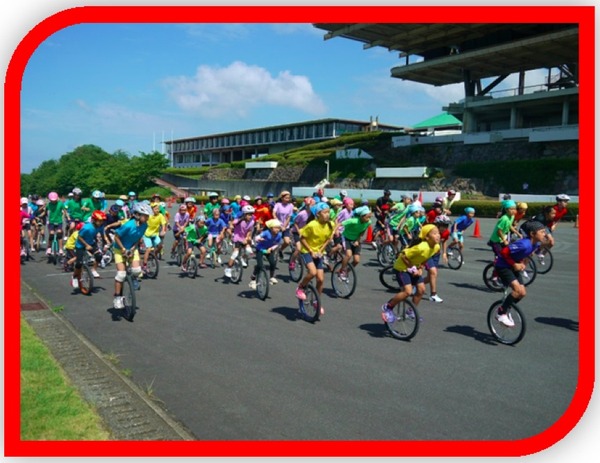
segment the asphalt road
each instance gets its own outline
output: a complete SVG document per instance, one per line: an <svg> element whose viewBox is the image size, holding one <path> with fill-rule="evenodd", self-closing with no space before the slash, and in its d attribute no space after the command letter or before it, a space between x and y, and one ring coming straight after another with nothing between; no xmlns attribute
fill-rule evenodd
<svg viewBox="0 0 600 463"><path fill-rule="evenodd" d="M460 270L441 269L438 292L445 302L438 304L423 300L419 307L423 321L416 337L408 343L389 337L380 318L380 306L393 294L380 286L375 252L366 248L358 274L358 291L348 300L334 297L328 272L323 304L327 312L316 325L296 319L295 284L288 282L286 265L279 264L280 283L270 288L269 298L262 302L248 286L248 271L239 286L224 281L222 269L204 269L196 280L181 276L178 266L162 260L158 280L143 281L138 297L139 310L133 323L120 318L112 307L114 264L102 271L95 294L86 297L71 289L68 276L42 260L23 264L21 277L47 300L51 307L64 306L61 315L104 354L118 356L121 368L131 371L131 379L163 402L167 410L202 440L514 440L536 435L553 425L570 405L578 380L578 230L566 222L558 228L554 267L547 275L539 275L520 304L528 320L526 337L516 346L499 345L490 335L486 323L487 309L501 295L487 291L480 275L492 254L485 244L495 221L481 218L482 239L471 238L472 229L467 232L465 264Z"/></svg>

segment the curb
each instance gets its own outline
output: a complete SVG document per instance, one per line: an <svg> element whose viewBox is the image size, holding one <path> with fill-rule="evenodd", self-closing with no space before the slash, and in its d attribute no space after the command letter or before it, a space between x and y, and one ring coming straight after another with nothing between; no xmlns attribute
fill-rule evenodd
<svg viewBox="0 0 600 463"><path fill-rule="evenodd" d="M198 440L195 436L162 408L148 397L146 393L121 373L105 358L101 352L82 335L65 319L53 311L43 299L33 291L34 290L21 279L21 314L49 350L86 401L92 405L111 434L111 440L154 440L158 441L171 440Z"/></svg>

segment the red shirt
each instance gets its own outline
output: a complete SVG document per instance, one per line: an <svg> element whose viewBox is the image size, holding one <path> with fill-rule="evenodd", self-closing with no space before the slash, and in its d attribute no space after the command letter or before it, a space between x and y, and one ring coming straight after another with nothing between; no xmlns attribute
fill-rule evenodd
<svg viewBox="0 0 600 463"><path fill-rule="evenodd" d="M557 223L565 216L568 211L566 207L559 209L558 205L554 205L553 208L556 212L556 214L553 220L553 225Z"/></svg>
<svg viewBox="0 0 600 463"><path fill-rule="evenodd" d="M267 203L264 203L255 207L254 220L258 223L264 224L267 221L273 218L271 210Z"/></svg>
<svg viewBox="0 0 600 463"><path fill-rule="evenodd" d="M426 214L426 220L428 224L430 224L434 223L435 218L439 215L437 211L434 209L430 209Z"/></svg>

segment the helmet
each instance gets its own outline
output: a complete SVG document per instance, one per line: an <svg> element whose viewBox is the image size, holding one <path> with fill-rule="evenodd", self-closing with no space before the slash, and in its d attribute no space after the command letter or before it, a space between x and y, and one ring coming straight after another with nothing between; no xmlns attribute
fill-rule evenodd
<svg viewBox="0 0 600 463"><path fill-rule="evenodd" d="M443 199L445 199L441 196L437 196L435 199L435 203L439 203L441 204L443 203Z"/></svg>
<svg viewBox="0 0 600 463"><path fill-rule="evenodd" d="M187 206L186 208L185 204L181 204L179 207L179 211L182 212L186 212L187 210Z"/></svg>
<svg viewBox="0 0 600 463"><path fill-rule="evenodd" d="M353 206L354 204L354 203L353 199L349 197L345 197L343 200L343 205L345 206L349 206L347 205Z"/></svg>
<svg viewBox="0 0 600 463"><path fill-rule="evenodd" d="M346 197L348 194L346 190L341 190L339 193L341 196Z"/></svg>
<svg viewBox="0 0 600 463"><path fill-rule="evenodd" d="M315 202L314 198L310 197L305 197L304 200L304 204L309 207L315 204Z"/></svg>
<svg viewBox="0 0 600 463"><path fill-rule="evenodd" d="M255 196L254 200L256 201L258 200L262 200L262 196L258 195L259 196Z"/></svg>
<svg viewBox="0 0 600 463"><path fill-rule="evenodd" d="M44 206L45 204L44 200L43 199L39 199L36 201L36 205L39 206Z"/></svg>
<svg viewBox="0 0 600 463"><path fill-rule="evenodd" d="M192 203L196 203L196 201L194 197L190 196L190 197L185 198L185 203L191 202Z"/></svg>
<svg viewBox="0 0 600 463"><path fill-rule="evenodd" d="M48 199L51 201L57 201L58 199L58 194L55 192L50 192L48 195Z"/></svg>
<svg viewBox="0 0 600 463"><path fill-rule="evenodd" d="M159 198L161 197L159 193L154 193L152 196L152 198Z"/></svg>
<svg viewBox="0 0 600 463"><path fill-rule="evenodd" d="M274 196L275 195L271 192L270 191L267 195L267 198L273 198Z"/></svg>
<svg viewBox="0 0 600 463"><path fill-rule="evenodd" d="M33 201L37 201L39 199L39 195L35 194L31 195L32 202Z"/></svg>
<svg viewBox="0 0 600 463"><path fill-rule="evenodd" d="M251 205L247 205L242 207L242 213L245 214L253 214L255 211L254 207L251 206Z"/></svg>
<svg viewBox="0 0 600 463"><path fill-rule="evenodd" d="M29 202L27 197L22 197L20 201L21 206L22 205L30 203Z"/></svg>
<svg viewBox="0 0 600 463"><path fill-rule="evenodd" d="M503 196L503 200L508 200L512 199L511 194L504 194Z"/></svg>
<svg viewBox="0 0 600 463"><path fill-rule="evenodd" d="M280 198L283 198L285 196L291 196L291 193L289 191L285 190L280 193Z"/></svg>
<svg viewBox="0 0 600 463"><path fill-rule="evenodd" d="M560 194L556 196L556 200L557 202L562 201L567 201L567 203L570 199L570 197L568 195L564 194Z"/></svg>
<svg viewBox="0 0 600 463"><path fill-rule="evenodd" d="M534 233L540 230L545 228L545 227L543 223L536 220L530 220L526 222L520 227L528 234L526 235L528 235L533 232Z"/></svg>
<svg viewBox="0 0 600 463"><path fill-rule="evenodd" d="M453 189L449 189L447 192L448 196L456 195L456 191Z"/></svg>
<svg viewBox="0 0 600 463"><path fill-rule="evenodd" d="M242 199L246 201L251 201L251 197L248 195L244 195Z"/></svg>
<svg viewBox="0 0 600 463"><path fill-rule="evenodd" d="M198 216L197 216L195 220L197 221L195 222L205 222L206 220L205 216L204 215L200 215Z"/></svg>
<svg viewBox="0 0 600 463"><path fill-rule="evenodd" d="M231 210L231 206L227 204L226 204L222 206L222 210L225 211L227 211Z"/></svg>
<svg viewBox="0 0 600 463"><path fill-rule="evenodd" d="M74 196L73 192L69 192L67 196L69 197L73 197Z"/></svg>
<svg viewBox="0 0 600 463"><path fill-rule="evenodd" d="M102 211L97 210L92 213L91 218L94 221L102 221L106 220L106 214Z"/></svg>
<svg viewBox="0 0 600 463"><path fill-rule="evenodd" d="M516 208L516 202L513 200L509 200L511 199L502 201L502 207L503 209Z"/></svg>
<svg viewBox="0 0 600 463"><path fill-rule="evenodd" d="M475 213L475 209L472 207L466 207L464 210L465 213L467 214L471 213Z"/></svg>
<svg viewBox="0 0 600 463"><path fill-rule="evenodd" d="M383 192L384 195L391 195L391 191L389 189L385 189Z"/></svg>
<svg viewBox="0 0 600 463"><path fill-rule="evenodd" d="M282 226L281 222L277 219L271 219L267 221L266 221L265 225L269 228L273 228L278 227L276 228L281 228Z"/></svg>
<svg viewBox="0 0 600 463"><path fill-rule="evenodd" d="M75 187L72 191L72 193L75 195L80 195L82 194L82 190L81 189L76 187L76 189Z"/></svg>
<svg viewBox="0 0 600 463"><path fill-rule="evenodd" d="M208 197L211 198L218 198L218 193L214 192L209 192Z"/></svg>
<svg viewBox="0 0 600 463"><path fill-rule="evenodd" d="M414 213L419 210L419 206L414 204L410 204L412 205L407 206L407 213L408 215L412 215Z"/></svg>
<svg viewBox="0 0 600 463"><path fill-rule="evenodd" d="M520 209L528 209L528 204L524 202L519 202L518 204L517 202L517 207Z"/></svg>
<svg viewBox="0 0 600 463"><path fill-rule="evenodd" d="M127 201L128 197L125 195L120 195L119 198L120 199L124 201Z"/></svg>
<svg viewBox="0 0 600 463"><path fill-rule="evenodd" d="M79 229L80 231L82 227L83 229L84 223L82 222L80 222L76 224L75 229L79 231Z"/></svg>
<svg viewBox="0 0 600 463"><path fill-rule="evenodd" d="M124 201L120 199L117 199L115 202L115 206L119 207L120 208L124 206Z"/></svg>
<svg viewBox="0 0 600 463"><path fill-rule="evenodd" d="M130 191L128 194L129 197L133 196L137 196L135 192L134 191Z"/></svg>
<svg viewBox="0 0 600 463"><path fill-rule="evenodd" d="M98 190L94 190L92 193L92 197L96 199L99 199L101 196L101 192Z"/></svg>
<svg viewBox="0 0 600 463"><path fill-rule="evenodd" d="M132 212L149 216L154 214L153 213L152 208L151 209L150 205L143 202L138 202L133 206L132 211Z"/></svg>
<svg viewBox="0 0 600 463"><path fill-rule="evenodd" d="M120 211L120 207L116 204L112 204L114 205L110 206L110 212L117 213Z"/></svg>
<svg viewBox="0 0 600 463"><path fill-rule="evenodd" d="M354 214L359 217L362 217L367 215L371 213L371 211L368 206L363 206L359 207L354 210Z"/></svg>
<svg viewBox="0 0 600 463"><path fill-rule="evenodd" d="M388 204L384 204L381 206L381 210L384 211L388 211L390 209L390 205Z"/></svg>
<svg viewBox="0 0 600 463"><path fill-rule="evenodd" d="M221 204L223 205L227 205L230 204L230 200L228 198L224 198L221 200Z"/></svg>
<svg viewBox="0 0 600 463"><path fill-rule="evenodd" d="M449 225L451 222L450 218L447 215L441 214L434 219L434 224L447 225Z"/></svg>

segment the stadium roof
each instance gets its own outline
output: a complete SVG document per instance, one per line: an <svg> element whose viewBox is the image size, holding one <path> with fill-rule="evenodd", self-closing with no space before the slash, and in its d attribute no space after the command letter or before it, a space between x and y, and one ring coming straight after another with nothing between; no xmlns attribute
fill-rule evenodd
<svg viewBox="0 0 600 463"><path fill-rule="evenodd" d="M365 49L378 46L399 52L399 57L404 59L404 64L391 69L392 77L438 86L464 82L466 78L473 80L499 76L521 71L566 66L577 71L579 32L576 24L406 24L382 24L318 23L315 27L328 31L324 36L325 40L341 37L362 42Z"/></svg>
<svg viewBox="0 0 600 463"><path fill-rule="evenodd" d="M430 118L426 120L412 126L412 129L417 129L440 128L447 127L462 126L462 121L450 114L445 112Z"/></svg>

